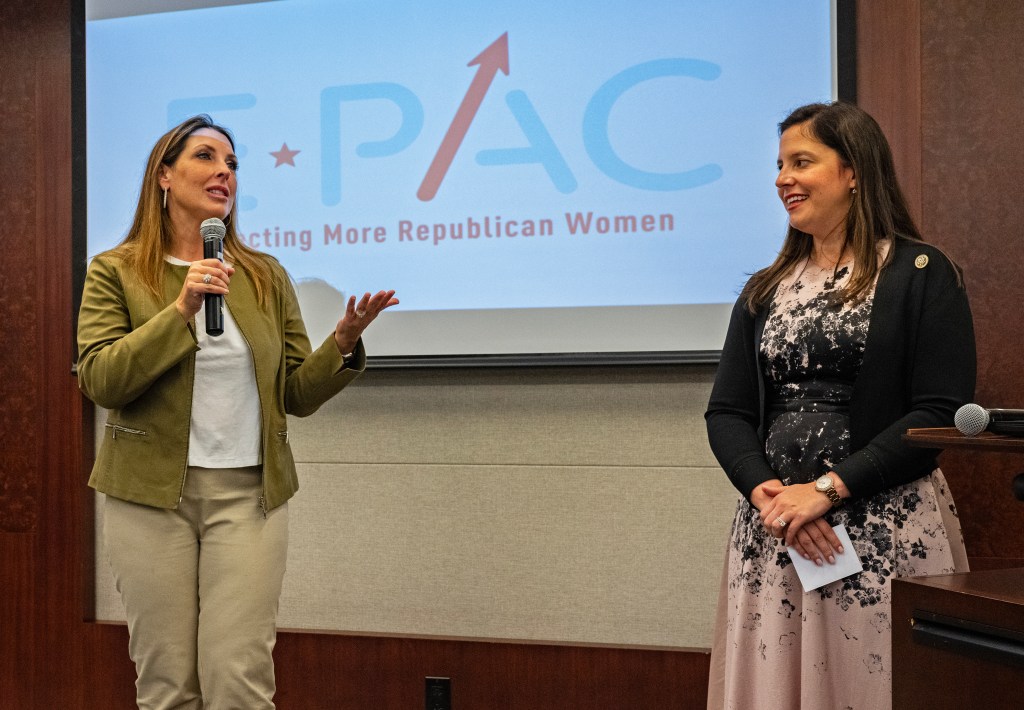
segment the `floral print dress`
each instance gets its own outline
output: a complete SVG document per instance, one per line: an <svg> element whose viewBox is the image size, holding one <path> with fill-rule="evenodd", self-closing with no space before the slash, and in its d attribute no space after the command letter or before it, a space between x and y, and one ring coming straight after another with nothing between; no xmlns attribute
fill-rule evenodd
<svg viewBox="0 0 1024 710"><path fill-rule="evenodd" d="M739 502L730 537L715 630L708 708L882 710L891 707L890 582L895 577L942 574L966 570L966 557L956 512L941 471L936 469L930 475L862 499L849 499L827 515L831 525L844 524L865 570L805 594L782 541L770 536L761 523L756 509L745 500ZM759 345L768 401L765 451L769 463L785 484L811 482L849 454L848 404L864 352L873 294L856 304L834 305L830 297L850 279L850 265L824 270L807 261L777 288Z"/></svg>

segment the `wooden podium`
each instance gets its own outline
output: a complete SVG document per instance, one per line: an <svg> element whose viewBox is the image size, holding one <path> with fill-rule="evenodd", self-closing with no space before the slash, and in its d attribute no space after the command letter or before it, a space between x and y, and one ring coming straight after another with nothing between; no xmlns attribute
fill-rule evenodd
<svg viewBox="0 0 1024 710"><path fill-rule="evenodd" d="M999 709L1024 707L1024 569L1007 569L894 580L892 586L893 709L901 710L961 710L971 708ZM966 438L957 429L911 429L903 438L912 446L943 448L968 448L979 451L994 451L1024 454L1024 439L986 434Z"/></svg>

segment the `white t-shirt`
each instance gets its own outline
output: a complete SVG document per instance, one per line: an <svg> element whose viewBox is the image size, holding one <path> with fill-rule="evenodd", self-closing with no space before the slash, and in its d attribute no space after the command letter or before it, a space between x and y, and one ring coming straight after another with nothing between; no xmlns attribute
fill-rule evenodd
<svg viewBox="0 0 1024 710"><path fill-rule="evenodd" d="M209 468L230 468L254 466L262 463L262 429L260 403L251 351L230 312L229 301L226 297L224 312L224 332L219 336L209 336L205 329L205 303L194 318L199 349L196 356L191 415L188 465ZM168 263L186 266L190 263L167 255Z"/></svg>

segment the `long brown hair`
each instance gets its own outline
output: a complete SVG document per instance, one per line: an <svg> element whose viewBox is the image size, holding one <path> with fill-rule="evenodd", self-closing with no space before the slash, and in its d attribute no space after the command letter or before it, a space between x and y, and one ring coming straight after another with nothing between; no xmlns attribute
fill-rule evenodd
<svg viewBox="0 0 1024 710"><path fill-rule="evenodd" d="M849 247L855 258L851 281L836 295L840 301L855 301L867 296L879 272L891 258L894 250L890 248L884 263L880 264L877 255L878 240L898 235L923 241L910 213L897 179L890 147L877 122L863 110L848 102L809 104L796 109L779 124L779 136L792 126L802 126L808 135L837 152L843 164L853 169L857 185L845 223L844 248ZM769 266L755 273L744 287L741 296L752 313L769 300L775 288L800 261L810 256L813 243L812 236L790 226L776 260Z"/></svg>
<svg viewBox="0 0 1024 710"><path fill-rule="evenodd" d="M149 155L132 224L123 241L109 252L122 258L128 268L158 303L162 301L166 254L172 242L172 228L169 215L162 207L163 194L159 182L161 166L173 166L183 152L187 139L196 131L203 128L213 129L227 137L234 150L234 140L229 130L214 123L210 117L204 114L187 119L167 132L156 142ZM245 245L237 231L237 200L225 220L226 232L224 242L225 253L230 255L236 266L244 270L253 283L259 303L265 308L276 279L269 257Z"/></svg>

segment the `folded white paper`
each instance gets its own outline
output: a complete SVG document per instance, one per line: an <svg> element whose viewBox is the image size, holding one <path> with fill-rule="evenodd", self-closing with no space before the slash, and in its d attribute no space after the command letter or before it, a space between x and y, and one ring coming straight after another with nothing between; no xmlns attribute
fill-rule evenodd
<svg viewBox="0 0 1024 710"><path fill-rule="evenodd" d="M863 570L863 564L856 553L853 546L848 533L844 525L838 525L833 528L842 545L844 553L834 555L835 563L831 564L825 559L820 567L812 561L804 558L791 546L787 547L790 556L805 593Z"/></svg>

